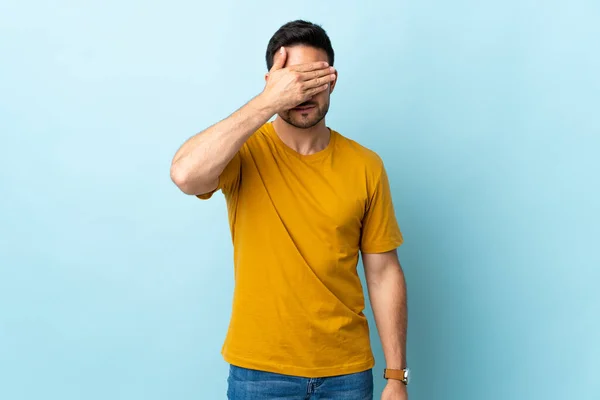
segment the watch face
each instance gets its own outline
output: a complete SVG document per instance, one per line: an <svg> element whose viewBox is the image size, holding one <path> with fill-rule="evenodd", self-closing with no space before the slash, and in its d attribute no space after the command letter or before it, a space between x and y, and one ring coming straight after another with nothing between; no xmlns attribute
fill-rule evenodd
<svg viewBox="0 0 600 400"><path fill-rule="evenodd" d="M410 371L407 367L404 371L404 377L407 384L410 382Z"/></svg>

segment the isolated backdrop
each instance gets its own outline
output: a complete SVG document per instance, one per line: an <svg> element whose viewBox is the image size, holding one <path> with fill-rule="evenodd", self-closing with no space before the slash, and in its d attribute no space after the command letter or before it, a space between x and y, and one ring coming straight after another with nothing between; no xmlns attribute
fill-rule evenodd
<svg viewBox="0 0 600 400"><path fill-rule="evenodd" d="M94 400L225 399L227 368L219 353L228 323L232 291L231 246L222 195L205 204L179 193L168 177L171 156L186 138L224 117L262 90L266 42L282 23L301 17L323 25L333 41L340 78L327 122L330 126L380 153L388 167L398 218L406 240L399 253L409 283L409 362L415 376L410 389L411 400L598 400L600 347L599 241L600 57L600 4L596 1L302 1L89 1L2 1L0 13L0 399ZM383 387L383 357L373 325L377 392Z"/></svg>

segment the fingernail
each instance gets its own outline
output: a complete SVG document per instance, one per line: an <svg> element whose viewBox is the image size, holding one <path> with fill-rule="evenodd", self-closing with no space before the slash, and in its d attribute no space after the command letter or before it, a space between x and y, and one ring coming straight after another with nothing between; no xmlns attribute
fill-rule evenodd
<svg viewBox="0 0 600 400"><path fill-rule="evenodd" d="M329 68L331 72L335 72L335 68L333 67L331 67Z"/></svg>
<svg viewBox="0 0 600 400"><path fill-rule="evenodd" d="M283 45L280 49L280 53L283 54L284 50L284 49Z"/></svg>

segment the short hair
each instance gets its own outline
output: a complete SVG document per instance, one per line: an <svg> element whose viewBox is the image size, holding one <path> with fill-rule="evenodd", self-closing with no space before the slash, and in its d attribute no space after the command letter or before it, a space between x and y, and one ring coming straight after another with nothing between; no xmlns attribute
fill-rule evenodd
<svg viewBox="0 0 600 400"><path fill-rule="evenodd" d="M266 56L267 69L270 70L273 65L275 53L283 46L305 45L323 50L327 53L329 66L334 64L334 51L332 47L330 39L324 29L319 25L303 20L296 20L287 23L280 27L270 40L267 47Z"/></svg>

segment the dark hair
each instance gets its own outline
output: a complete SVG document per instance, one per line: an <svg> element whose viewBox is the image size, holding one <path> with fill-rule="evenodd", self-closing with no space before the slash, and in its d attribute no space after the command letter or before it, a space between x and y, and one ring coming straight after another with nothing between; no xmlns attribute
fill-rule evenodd
<svg viewBox="0 0 600 400"><path fill-rule="evenodd" d="M276 33L271 38L267 47L266 58L267 67L270 71L272 67L275 53L283 46L304 45L324 50L328 56L328 61L329 65L334 65L334 52L329 38L326 32L321 26L302 20L296 20L287 23L280 27Z"/></svg>

